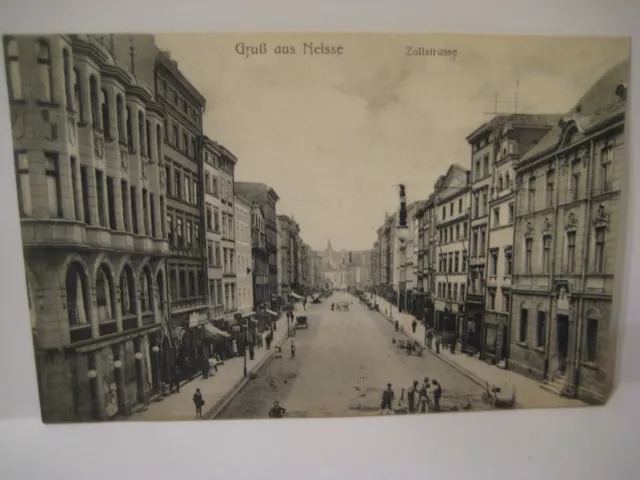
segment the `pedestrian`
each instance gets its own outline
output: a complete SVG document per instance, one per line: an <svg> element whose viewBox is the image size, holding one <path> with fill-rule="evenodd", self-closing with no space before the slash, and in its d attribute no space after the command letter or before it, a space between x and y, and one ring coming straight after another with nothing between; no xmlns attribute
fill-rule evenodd
<svg viewBox="0 0 640 480"><path fill-rule="evenodd" d="M428 397L429 379L425 377L424 382L420 388L418 395L419 396L418 405L418 409L420 413L426 413L428 410Z"/></svg>
<svg viewBox="0 0 640 480"><path fill-rule="evenodd" d="M432 383L433 387L434 409L436 411L440 411L440 401L442 394L442 390L441 385L436 381L438 380L433 380Z"/></svg>
<svg viewBox="0 0 640 480"><path fill-rule="evenodd" d="M407 393L407 397L409 413L415 413L415 407L416 395L418 388L419 383L418 381L414 381L412 386L408 389Z"/></svg>
<svg viewBox="0 0 640 480"><path fill-rule="evenodd" d="M197 388L195 393L193 397L193 399L196 409L196 418L202 418L202 407L205 403L205 402L199 388Z"/></svg>
<svg viewBox="0 0 640 480"><path fill-rule="evenodd" d="M291 345L291 357L292 359L295 358L295 352L296 348L294 343L292 340Z"/></svg>
<svg viewBox="0 0 640 480"><path fill-rule="evenodd" d="M286 410L282 407L280 406L278 401L274 401L273 407L272 408L269 412L269 418L282 418L286 414Z"/></svg>
<svg viewBox="0 0 640 480"><path fill-rule="evenodd" d="M395 331L398 332L399 330L399 321L397 320L396 319L394 324L395 326Z"/></svg>
<svg viewBox="0 0 640 480"><path fill-rule="evenodd" d="M210 365L208 360L207 358L203 356L203 357L200 363L201 363L201 367L203 378L204 380L208 379L210 369Z"/></svg>
<svg viewBox="0 0 640 480"><path fill-rule="evenodd" d="M440 348L441 340L439 335L438 335L435 340L436 352L438 355L440 352Z"/></svg>
<svg viewBox="0 0 640 480"><path fill-rule="evenodd" d="M392 383L387 383L387 389L383 391L381 405L381 415L387 415L391 414L393 410L392 411L394 400L394 392L392 389Z"/></svg>
<svg viewBox="0 0 640 480"><path fill-rule="evenodd" d="M249 343L249 352L250 360L254 360L254 355L255 355L253 342Z"/></svg>
<svg viewBox="0 0 640 480"><path fill-rule="evenodd" d="M427 335L427 346L430 351L432 349L433 335L433 330L431 329L429 329Z"/></svg>
<svg viewBox="0 0 640 480"><path fill-rule="evenodd" d="M417 324L417 320L414 318L411 325L412 325L412 330L414 334L416 332Z"/></svg>
<svg viewBox="0 0 640 480"><path fill-rule="evenodd" d="M450 341L450 351L453 355L455 353L456 347L456 343L457 343L455 335L452 335Z"/></svg>
<svg viewBox="0 0 640 480"><path fill-rule="evenodd" d="M271 345L272 339L271 333L268 333L265 339L266 349L269 350Z"/></svg>
<svg viewBox="0 0 640 480"><path fill-rule="evenodd" d="M180 369L176 364L174 367L172 379L171 392L173 392L173 386L175 385L177 394L178 393L180 393L180 377L181 373Z"/></svg>

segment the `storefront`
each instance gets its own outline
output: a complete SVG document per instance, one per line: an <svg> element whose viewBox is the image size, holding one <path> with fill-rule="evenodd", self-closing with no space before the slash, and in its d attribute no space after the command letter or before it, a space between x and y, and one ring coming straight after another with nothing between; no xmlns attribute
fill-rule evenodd
<svg viewBox="0 0 640 480"><path fill-rule="evenodd" d="M191 379L201 368L206 358L206 354L205 347L208 343L205 336L204 325L209 323L207 312L196 312L184 314L182 318L174 318L177 322L171 326L175 364L179 368L181 380Z"/></svg>
<svg viewBox="0 0 640 480"><path fill-rule="evenodd" d="M499 363L506 359L506 351L508 343L508 315L494 312L487 312L485 316L484 327L482 334L482 343L480 353L480 358L489 360L495 364Z"/></svg>
<svg viewBox="0 0 640 480"><path fill-rule="evenodd" d="M463 351L471 354L475 354L480 352L483 341L482 337L483 333L484 309L484 296L482 295L468 293L465 305L465 320L463 323L462 337Z"/></svg>

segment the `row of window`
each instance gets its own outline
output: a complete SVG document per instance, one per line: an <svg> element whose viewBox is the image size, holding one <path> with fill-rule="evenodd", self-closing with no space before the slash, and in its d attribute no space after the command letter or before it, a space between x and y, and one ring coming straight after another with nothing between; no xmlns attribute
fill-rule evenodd
<svg viewBox="0 0 640 480"><path fill-rule="evenodd" d="M453 252L443 253L439 254L438 273L446 274L447 273L465 273L467 266L467 254L466 250Z"/></svg>
<svg viewBox="0 0 640 480"><path fill-rule="evenodd" d="M209 304L218 306L223 305L225 311L232 311L238 309L237 292L237 284L229 282L224 282L220 279L216 279L214 280L209 280Z"/></svg>
<svg viewBox="0 0 640 480"><path fill-rule="evenodd" d="M537 310L537 316L535 320L535 330L530 332L529 319L530 310L522 308L520 312L518 339L520 343L528 344L529 340L533 340L533 345L538 348L545 349L547 345L547 312ZM585 320L585 331L583 339L583 361L594 363L597 361L598 339L599 319L596 315L587 313ZM567 338L557 338L559 351L562 349L561 345L569 340ZM568 323L568 318L563 320ZM558 319L559 325L562 320ZM567 351L563 352L566 356ZM560 327L557 332L560 333Z"/></svg>
<svg viewBox="0 0 640 480"><path fill-rule="evenodd" d="M200 246L200 221L198 217L181 212L168 211L166 215L166 225L167 237L172 248L196 248Z"/></svg>
<svg viewBox="0 0 640 480"><path fill-rule="evenodd" d="M440 243L442 245L462 240L467 239L468 233L468 226L466 222L461 224L459 223L454 226L445 227L439 229ZM425 238L429 232L428 231L424 233ZM423 242L428 244L428 240L424 240ZM461 230L460 225L463 225Z"/></svg>
<svg viewBox="0 0 640 480"><path fill-rule="evenodd" d="M179 95L176 89L169 87L166 80L163 79L158 82L158 92L160 96L173 103L174 106L180 110L191 120L198 126L200 119L200 115L196 108L189 104L185 98Z"/></svg>
<svg viewBox="0 0 640 480"><path fill-rule="evenodd" d="M556 203L556 173L555 169L548 169L545 176L544 197L541 205L536 194L538 182L535 174L528 178L526 192L523 192L523 203L526 207L526 212L533 212L542 208L552 208ZM592 185L592 193L596 195L612 191L612 169L615 149L615 145L607 145L601 149ZM569 202L582 199L587 189L586 178L583 182L583 172L585 168L582 159L575 159L571 164L569 174L568 185L564 187L558 186L565 196L564 201Z"/></svg>
<svg viewBox="0 0 640 480"><path fill-rule="evenodd" d="M197 135L192 134L188 129L184 128L181 129L176 122L171 122L171 128L169 131L169 119L164 119L164 140L175 149L182 152L186 156L194 160L197 160L198 145L197 139Z"/></svg>
<svg viewBox="0 0 640 480"><path fill-rule="evenodd" d="M119 189L116 178L106 175L104 171L79 164L75 157L70 157L70 164L73 214L73 218L88 225L96 225L116 231L123 231L160 238L165 236L165 229L158 230L156 223L158 207L162 213L165 209L164 198L160 195L159 206L156 202L156 195L144 188L139 190L135 185L129 185L127 180L121 179ZM45 163L46 191L47 207L52 218L64 218L61 185L61 173L58 153L44 152ZM19 206L22 217L32 215L31 178L28 153L19 150L16 154L16 167ZM116 204L117 199L123 207L120 219L117 213ZM95 211L90 207L95 204Z"/></svg>
<svg viewBox="0 0 640 480"><path fill-rule="evenodd" d="M529 237L525 239L525 244L524 273L544 273L549 274L553 271L552 244L553 240L551 235L544 235L542 238L541 272L534 272L533 267L533 257L534 237ZM594 235L592 262L589 263L592 273L605 273L606 264L605 259L606 233L606 226L595 226L593 231ZM570 231L566 233L564 273L578 273L578 259L576 255L576 247L577 231Z"/></svg>
<svg viewBox="0 0 640 480"><path fill-rule="evenodd" d="M206 276L204 270L193 268L173 268L169 270L169 287L172 300L191 300L200 299L206 296Z"/></svg>
<svg viewBox="0 0 640 480"><path fill-rule="evenodd" d="M183 169L176 165L170 165L165 165L166 185L167 195L173 198L178 199L190 204L198 206L201 200L200 197L198 174L185 168Z"/></svg>
<svg viewBox="0 0 640 480"><path fill-rule="evenodd" d="M461 303L465 301L465 284L461 283L437 282L437 297L443 300L452 302Z"/></svg>

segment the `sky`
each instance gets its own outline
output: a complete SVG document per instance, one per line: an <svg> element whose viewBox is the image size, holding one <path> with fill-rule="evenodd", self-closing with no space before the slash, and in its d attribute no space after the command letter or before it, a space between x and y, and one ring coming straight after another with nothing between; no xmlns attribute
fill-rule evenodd
<svg viewBox="0 0 640 480"><path fill-rule="evenodd" d="M330 237L334 249L360 250L372 248L386 212L395 212L399 206L398 184L405 184L408 202L427 199L437 178L454 162L469 167L471 151L464 137L488 120L496 109L503 113L566 113L604 72L629 56L629 41L621 38L551 37L468 35L296 34L241 34L221 33L156 35L156 43L176 60L182 72L207 100L204 122L205 134L237 155L236 180L268 183L280 196L276 212L294 217L301 227L301 238L315 250L324 250ZM343 46L342 55L303 55L303 43ZM457 51L453 56L406 56L408 46ZM265 43L266 55L244 55L237 53L237 43L256 46ZM296 54L275 54L276 46L295 46Z"/></svg>

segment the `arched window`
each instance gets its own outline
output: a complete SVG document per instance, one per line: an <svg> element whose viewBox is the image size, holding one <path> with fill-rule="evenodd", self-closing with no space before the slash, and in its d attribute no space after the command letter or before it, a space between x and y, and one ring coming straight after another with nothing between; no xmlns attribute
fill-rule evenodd
<svg viewBox="0 0 640 480"><path fill-rule="evenodd" d="M9 90L9 95L11 100L22 100L21 79L19 61L19 49L17 40L13 38L7 38L5 42L5 57L7 77L7 82Z"/></svg>
<svg viewBox="0 0 640 480"><path fill-rule="evenodd" d="M117 127L118 129L118 137L121 142L126 142L125 117L124 105L123 100L121 95L117 95L116 100Z"/></svg>
<svg viewBox="0 0 640 480"><path fill-rule="evenodd" d="M68 319L70 327L76 327L89 324L88 314L89 308L89 303L88 299L89 291L85 273L82 267L77 263L72 263L68 268L66 278L66 289L67 303Z"/></svg>
<svg viewBox="0 0 640 480"><path fill-rule="evenodd" d="M102 88L101 95L101 104L102 124L104 135L109 138L111 137L109 111L108 96L106 90Z"/></svg>
<svg viewBox="0 0 640 480"><path fill-rule="evenodd" d="M145 267L142 272L141 279L141 312L148 312L152 310L153 288L151 277L149 270Z"/></svg>
<svg viewBox="0 0 640 480"><path fill-rule="evenodd" d="M53 83L51 59L51 54L48 42L42 39L37 41L37 52L38 74L41 87L41 95L39 99L42 101L50 103L53 101Z"/></svg>
<svg viewBox="0 0 640 480"><path fill-rule="evenodd" d="M106 265L100 265L96 279L96 299L98 318L98 322L107 322L115 320L115 297L113 289L111 272Z"/></svg>
<svg viewBox="0 0 640 480"><path fill-rule="evenodd" d="M157 153L157 161L161 164L163 159L162 150L162 146L163 136L162 127L159 125L157 125L156 130Z"/></svg>
<svg viewBox="0 0 640 480"><path fill-rule="evenodd" d="M84 110L83 95L81 81L80 73L78 69L74 69L74 107L78 113L80 122L84 122Z"/></svg>
<svg viewBox="0 0 640 480"><path fill-rule="evenodd" d="M139 144L139 150L141 155L146 154L145 147L146 143L145 138L145 123L144 114L140 111L138 114Z"/></svg>
<svg viewBox="0 0 640 480"><path fill-rule="evenodd" d="M505 175L505 183L507 188L511 188L511 184L510 177L508 172L506 172Z"/></svg>
<svg viewBox="0 0 640 480"><path fill-rule="evenodd" d="M146 152L151 158L151 150L152 152L151 145L151 125L149 120L147 119L145 123L146 141Z"/></svg>
<svg viewBox="0 0 640 480"><path fill-rule="evenodd" d="M195 273L191 271L188 275L189 289L189 298L193 298L197 297L197 293L196 282Z"/></svg>
<svg viewBox="0 0 640 480"><path fill-rule="evenodd" d="M126 265L123 269L120 278L121 313L125 315L136 314L136 306L135 287L133 274L130 266Z"/></svg>
<svg viewBox="0 0 640 480"><path fill-rule="evenodd" d="M130 107L126 107L126 126L127 138L126 140L130 151L133 151L132 122L132 115Z"/></svg>
<svg viewBox="0 0 640 480"><path fill-rule="evenodd" d="M504 186L503 181L503 177L501 176L499 176L498 183L498 192L501 192L503 190Z"/></svg>
<svg viewBox="0 0 640 480"><path fill-rule="evenodd" d="M70 57L68 49L63 49L63 60L64 78L65 94L66 104L68 109L73 109L73 101L71 87L71 66Z"/></svg>
<svg viewBox="0 0 640 480"><path fill-rule="evenodd" d="M164 302L164 282L163 275L162 271L159 271L156 278L156 282L158 291L158 299L160 308L161 308Z"/></svg>
<svg viewBox="0 0 640 480"><path fill-rule="evenodd" d="M94 75L91 75L89 81L90 79L90 94L91 110L93 126L99 128L100 126L100 121L99 94L97 81Z"/></svg>

